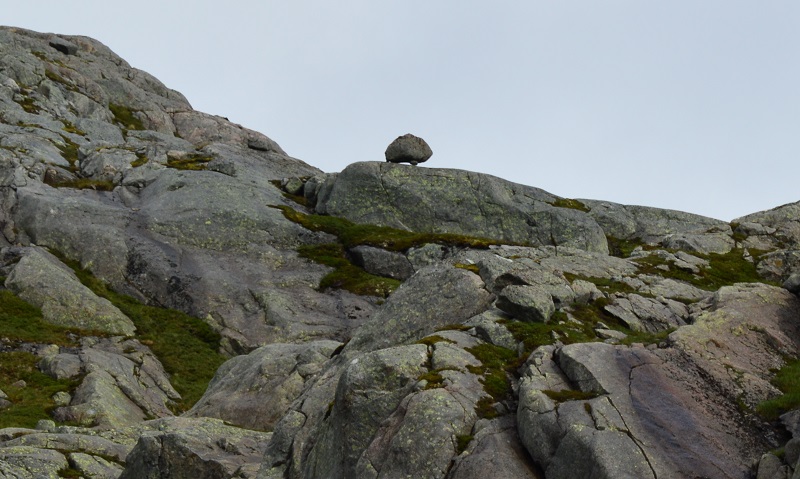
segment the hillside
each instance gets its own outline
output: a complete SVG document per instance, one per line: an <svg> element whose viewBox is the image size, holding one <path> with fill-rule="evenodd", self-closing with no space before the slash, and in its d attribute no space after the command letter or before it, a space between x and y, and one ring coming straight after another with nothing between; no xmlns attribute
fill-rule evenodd
<svg viewBox="0 0 800 479"><path fill-rule="evenodd" d="M339 173L327 173L290 156L272 139L222 118L195 111L182 95L129 65L97 40L0 27L0 414L0 478L433 478L791 478L800 457L800 391L797 380L800 349L800 202L749 215L730 223L684 212L586 199L570 199L481 173L435 167L436 157L420 167L377 160L351 164Z"/></svg>

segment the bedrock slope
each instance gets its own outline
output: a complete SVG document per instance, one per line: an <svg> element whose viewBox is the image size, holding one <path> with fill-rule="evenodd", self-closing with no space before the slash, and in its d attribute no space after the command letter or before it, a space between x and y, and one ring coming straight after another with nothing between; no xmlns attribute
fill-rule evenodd
<svg viewBox="0 0 800 479"><path fill-rule="evenodd" d="M54 394L38 426L0 428L0 477L173 478L318 478L631 477L788 478L797 472L796 408L776 423L753 412L762 401L780 396L774 373L799 355L800 202L747 216L730 223L682 212L594 200L567 200L541 190L475 172L363 161L331 175L289 156L267 136L192 109L184 97L145 72L135 69L96 40L0 27L0 268L6 289L42 307L42 316L57 319L47 301L72 307L69 325L106 331L71 330L58 344L23 339L0 320L0 373L5 374L22 353L49 379L71 381ZM176 418L180 373L170 374L155 345L110 308L96 313L65 300L83 294L81 302L107 305L79 283L68 264L76 263L112 289L154 306L176 308L203 320L222 336L220 350L229 356L193 409ZM272 206L349 219L366 231L379 224L408 231L488 237L496 246L469 247L428 236L430 242L388 252L380 241L354 246L331 234L308 230ZM331 269L299 255L331 243L366 270L403 280L387 298L362 296L318 285ZM34 386L15 379L0 385L0 413L9 418ZM786 445L784 456L769 453Z"/></svg>

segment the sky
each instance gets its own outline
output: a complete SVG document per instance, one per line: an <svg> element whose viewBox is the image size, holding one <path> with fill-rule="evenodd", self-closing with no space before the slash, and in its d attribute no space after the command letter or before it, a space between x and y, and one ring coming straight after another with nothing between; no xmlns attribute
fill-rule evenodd
<svg viewBox="0 0 800 479"><path fill-rule="evenodd" d="M466 169L541 188L556 195L680 210L726 220L800 200L800 3L795 0L603 0L501 0L494 2L466 0L237 1L139 0L133 2L36 0L23 2L0 0L1 24L48 32L95 37L130 63L184 94L196 110L219 115L273 138L290 155L330 173L358 161L384 161L384 150L394 138L409 132L426 139L435 154L422 167Z"/></svg>

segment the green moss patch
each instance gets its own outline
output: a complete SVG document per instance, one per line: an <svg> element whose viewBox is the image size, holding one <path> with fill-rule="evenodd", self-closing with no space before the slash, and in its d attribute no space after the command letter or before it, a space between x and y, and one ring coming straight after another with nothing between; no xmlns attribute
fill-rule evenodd
<svg viewBox="0 0 800 479"><path fill-rule="evenodd" d="M37 105L34 99L29 96L25 96L19 100L14 100L28 113L33 114L37 114L41 112L41 108Z"/></svg>
<svg viewBox="0 0 800 479"><path fill-rule="evenodd" d="M48 323L44 320L40 309L26 302L8 290L0 290L0 337L8 338L13 341L30 343L53 344L68 346L73 346L77 344L75 338L79 335L103 335L96 332L80 330L75 328L67 328Z"/></svg>
<svg viewBox="0 0 800 479"><path fill-rule="evenodd" d="M482 376L480 380L488 397L481 399L476 407L476 413L479 417L488 418L496 416L496 411L492 404L512 398L511 379L519 365L520 358L515 351L491 344L486 343L465 349L481 362L481 366L467 366L468 370L474 374Z"/></svg>
<svg viewBox="0 0 800 479"><path fill-rule="evenodd" d="M109 109L114 117L114 122L124 130L144 130L146 129L141 120L135 115L135 111L125 106L117 104L111 103L109 105Z"/></svg>
<svg viewBox="0 0 800 479"><path fill-rule="evenodd" d="M715 291L722 287L741 282L758 282L776 285L776 284L765 280L758 274L755 263L745 260L743 249L737 248L725 254L712 253L708 254L693 253L697 257L709 261L709 266L700 268L699 273L694 273L677 267L663 258L653 255L638 258L634 261L639 265L639 274L650 274L686 282L706 291ZM756 254L762 253L756 250ZM660 267L665 265L667 269Z"/></svg>
<svg viewBox="0 0 800 479"><path fill-rule="evenodd" d="M456 263L454 267L462 269L478 274L480 273L480 269L478 265L474 264Z"/></svg>
<svg viewBox="0 0 800 479"><path fill-rule="evenodd" d="M598 396L598 394L593 392L585 392L574 390L563 390L559 391L547 390L540 391L555 402L560 402L580 400L587 400L592 399Z"/></svg>
<svg viewBox="0 0 800 479"><path fill-rule="evenodd" d="M430 243L485 249L492 245L505 244L496 240L452 234L418 233L387 227L354 223L346 219L323 215L305 214L286 206L273 206L281 210L286 218L312 231L320 231L335 235L346 248L362 245L369 245L392 251L405 251L410 248Z"/></svg>
<svg viewBox="0 0 800 479"><path fill-rule="evenodd" d="M57 73L51 70L47 69L45 72L45 76L52 81L59 84L63 85L66 89L70 91L77 92L78 88L74 84L63 77Z"/></svg>
<svg viewBox="0 0 800 479"><path fill-rule="evenodd" d="M319 289L324 290L328 288L343 289L356 294L383 297L390 295L401 283L397 280L373 275L354 265L345 257L344 247L339 242L317 245L305 245L298 248L298 252L300 256L321 264L335 268L320 281Z"/></svg>
<svg viewBox="0 0 800 479"><path fill-rule="evenodd" d="M775 420L781 415L787 412L800 407L800 359L794 359L787 362L785 366L778 370L772 382L783 394L775 398L763 402L757 406L756 411L763 417L769 420Z"/></svg>
<svg viewBox="0 0 800 479"><path fill-rule="evenodd" d="M149 158L145 155L140 153L136 153L137 159L133 161L130 163L131 167L137 167L142 166L147 163L149 162Z"/></svg>
<svg viewBox="0 0 800 479"><path fill-rule="evenodd" d="M74 180L54 182L55 181L46 181L47 184L54 187L62 187L80 189L90 189L98 191L111 191L117 186L114 182L106 180L98 180L87 178L78 178Z"/></svg>
<svg viewBox="0 0 800 479"><path fill-rule="evenodd" d="M137 329L136 339L148 345L170 375L170 382L183 398L176 407L176 412L182 412L189 409L204 393L210 380L226 358L219 353L221 336L203 321L176 310L144 305L131 297L114 292L87 271L80 268L79 263L66 259L62 255L61 260L75 271L82 283L99 296L107 299L133 321Z"/></svg>
<svg viewBox="0 0 800 479"><path fill-rule="evenodd" d="M78 168L79 153L78 155L79 146L67 137L63 135L61 135L64 144L55 144L61 153L61 155L69 164L69 170L75 172Z"/></svg>
<svg viewBox="0 0 800 479"><path fill-rule="evenodd" d="M657 249L657 247L646 243L639 238L629 239L622 239L607 235L606 236L610 255L622 258L629 258L632 253L636 248L641 247L645 250L650 250Z"/></svg>
<svg viewBox="0 0 800 479"><path fill-rule="evenodd" d="M68 133L75 134L81 136L86 136L86 133L78 128L72 123L66 120L61 119L63 126L62 130Z"/></svg>
<svg viewBox="0 0 800 479"><path fill-rule="evenodd" d="M579 201L574 199L560 198L553 202L549 204L553 205L552 206L564 208L574 209L585 212L589 212L591 210L586 205Z"/></svg>
<svg viewBox="0 0 800 479"><path fill-rule="evenodd" d="M0 382L12 405L0 412L0 429L8 427L15 427L34 428L40 419L50 419L49 413L55 406L52 397L56 392L70 392L78 385L76 380L56 380L42 373L37 369L36 365L40 359L34 355L26 352L6 352L0 354ZM11 386L19 381L24 381L25 387Z"/></svg>
<svg viewBox="0 0 800 479"><path fill-rule="evenodd" d="M172 158L168 159L166 166L172 168L181 170L198 171L207 170L207 166L214 158L211 156L200 154L190 154L185 157L179 158Z"/></svg>

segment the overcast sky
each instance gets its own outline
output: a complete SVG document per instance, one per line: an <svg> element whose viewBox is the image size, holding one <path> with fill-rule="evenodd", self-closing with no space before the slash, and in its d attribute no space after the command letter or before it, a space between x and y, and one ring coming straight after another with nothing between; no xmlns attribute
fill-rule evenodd
<svg viewBox="0 0 800 479"><path fill-rule="evenodd" d="M426 139L435 154L423 167L461 168L490 174L572 198L588 198L682 210L726 220L800 199L800 1L729 0L583 0L467 1L463 0L235 1L17 1L0 0L1 23L40 31L91 36L103 42L132 65L153 74L169 87L182 92L197 110L217 114L270 136L291 155L326 171L338 171L355 161L384 161L385 147L397 136L410 132Z"/></svg>

